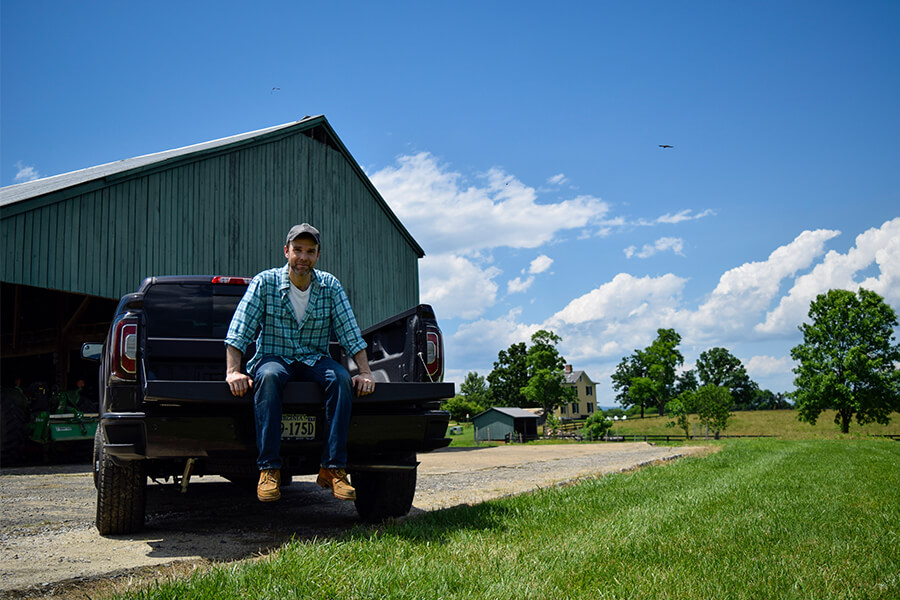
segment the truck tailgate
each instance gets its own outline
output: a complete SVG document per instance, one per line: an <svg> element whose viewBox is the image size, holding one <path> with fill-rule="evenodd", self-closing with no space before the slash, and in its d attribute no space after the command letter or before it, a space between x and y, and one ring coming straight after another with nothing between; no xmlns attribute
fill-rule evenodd
<svg viewBox="0 0 900 600"><path fill-rule="evenodd" d="M223 381L185 381L153 380L144 382L144 401L152 403L204 404L246 404L252 402L252 394L241 397L233 396L227 384ZM438 402L454 396L455 388L453 383L442 383L398 382L396 383L377 383L374 393L360 397L354 397L353 404L356 408L411 404ZM286 385L283 403L285 407L297 406L323 405L323 396L318 384L310 382L291 382Z"/></svg>

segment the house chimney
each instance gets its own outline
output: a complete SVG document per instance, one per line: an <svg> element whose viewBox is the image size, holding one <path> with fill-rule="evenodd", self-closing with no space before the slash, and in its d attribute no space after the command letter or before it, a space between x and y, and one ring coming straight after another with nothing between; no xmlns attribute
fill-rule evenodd
<svg viewBox="0 0 900 600"><path fill-rule="evenodd" d="M565 374L571 374L573 369L571 364L567 364L566 366L565 364Z"/></svg>

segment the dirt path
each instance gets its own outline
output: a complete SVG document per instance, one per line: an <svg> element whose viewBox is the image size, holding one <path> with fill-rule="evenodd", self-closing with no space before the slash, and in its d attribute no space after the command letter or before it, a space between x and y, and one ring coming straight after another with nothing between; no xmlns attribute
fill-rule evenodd
<svg viewBox="0 0 900 600"><path fill-rule="evenodd" d="M358 523L353 503L338 501L314 484L315 476L296 478L278 503L260 504L252 491L242 490L218 477L196 478L185 495L170 485L149 484L146 529L137 535L100 537L94 527L95 491L87 464L2 470L0 483L0 598L55 596L85 597L78 588L97 586L98 582L137 573L143 568L176 563L180 565L235 560L265 553L292 539L322 538L340 534ZM416 498L412 514L514 494L588 476L601 475L698 452L702 449L657 447L642 443L618 443L452 449L421 455Z"/></svg>

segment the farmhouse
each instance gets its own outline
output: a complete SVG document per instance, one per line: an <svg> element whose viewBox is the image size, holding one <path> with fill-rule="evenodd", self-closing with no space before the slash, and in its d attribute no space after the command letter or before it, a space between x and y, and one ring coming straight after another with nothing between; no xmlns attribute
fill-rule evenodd
<svg viewBox="0 0 900 600"><path fill-rule="evenodd" d="M74 390L76 381L97 382L97 366L79 358L81 343L102 341L119 297L138 288L143 278L160 275L197 274L248 276L285 262L282 249L285 233L295 223L310 222L321 230L324 244L319 265L341 279L363 328L419 303L417 262L424 251L394 215L323 115L277 126L89 168L0 189L0 237L5 257L0 272L2 386L39 381Z"/></svg>
<svg viewBox="0 0 900 600"><path fill-rule="evenodd" d="M565 372L566 385L575 389L576 393L576 398L573 402L562 405L554 411L555 418L566 420L585 419L596 411L596 383L582 370L573 370L572 365L565 365Z"/></svg>

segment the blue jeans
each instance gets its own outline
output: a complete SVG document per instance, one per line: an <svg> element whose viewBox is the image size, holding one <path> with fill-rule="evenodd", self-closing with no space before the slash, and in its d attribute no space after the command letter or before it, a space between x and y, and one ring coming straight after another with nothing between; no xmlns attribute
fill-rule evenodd
<svg viewBox="0 0 900 600"><path fill-rule="evenodd" d="M254 405L259 469L280 469L282 465L280 453L282 405L282 396L285 385L291 381L316 382L321 387L325 397L325 411L327 434L327 441L322 453L321 466L325 468L345 468L347 459L347 440L352 408L352 397L351 378L343 366L329 357L322 357L312 368L300 362L287 363L279 357L265 357L257 365L252 376L254 389Z"/></svg>

